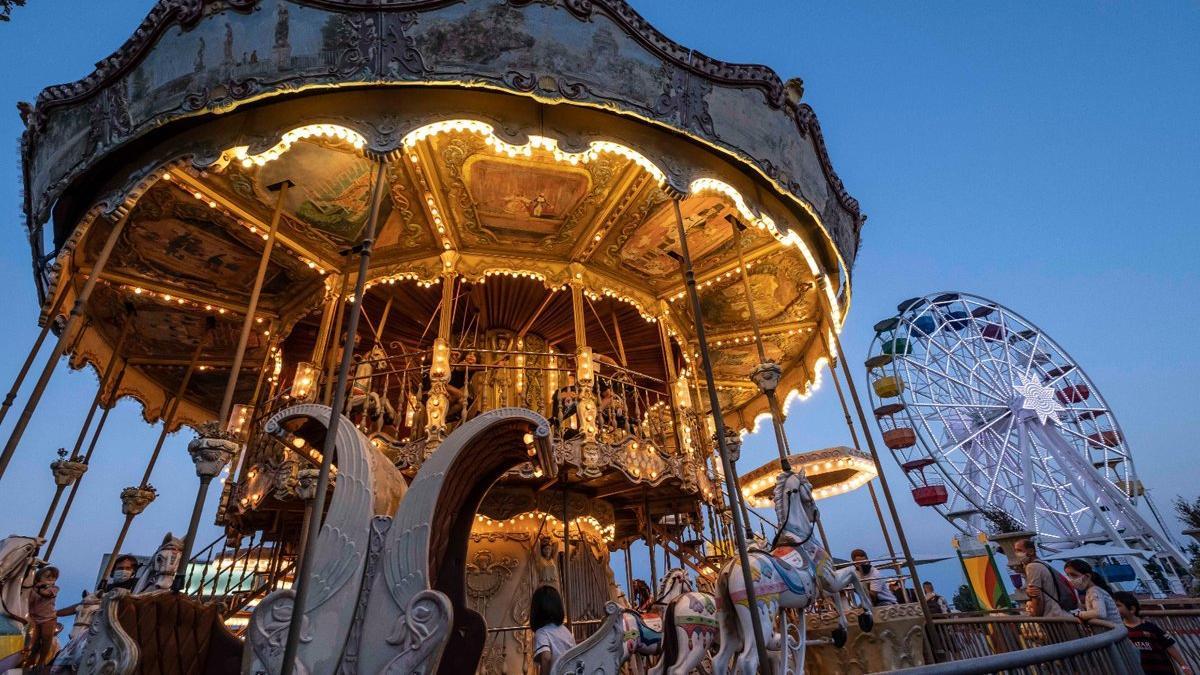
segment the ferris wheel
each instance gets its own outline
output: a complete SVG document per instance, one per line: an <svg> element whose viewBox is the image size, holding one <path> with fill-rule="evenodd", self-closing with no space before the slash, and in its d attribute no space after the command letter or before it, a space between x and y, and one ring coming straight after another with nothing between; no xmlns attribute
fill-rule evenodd
<svg viewBox="0 0 1200 675"><path fill-rule="evenodd" d="M898 315L875 324L876 335L867 363L875 414L885 442L912 483L916 503L935 508L965 534L979 532L985 520L1009 517L1020 526L1037 534L1042 545L1061 551L1093 543L1149 551L1154 558L1170 557L1182 565L1184 558L1167 536L1136 472L1130 448L1111 409L1081 367L1042 330L1013 311L987 299L963 293L943 293L907 300L898 305ZM1152 588L1151 578L1135 555L1128 558L1138 578ZM1144 503L1160 526L1156 528L1137 508Z"/></svg>

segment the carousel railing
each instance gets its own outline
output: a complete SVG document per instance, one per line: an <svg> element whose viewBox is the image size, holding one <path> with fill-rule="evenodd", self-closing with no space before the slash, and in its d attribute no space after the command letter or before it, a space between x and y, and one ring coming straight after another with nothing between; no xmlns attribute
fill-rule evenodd
<svg viewBox="0 0 1200 675"><path fill-rule="evenodd" d="M577 385L578 361L576 355L551 352L487 349L460 349L446 368L447 396L446 431L489 410L513 406L534 410L549 419L554 444L570 443L583 435L578 403L589 390L597 408L597 441L615 446L633 439L668 456L678 452L682 443L698 458L704 446L704 426L695 414L673 406L671 387L664 380L599 359L594 361L594 379L589 388ZM346 411L365 434L384 437L393 448L425 442L430 425L426 412L433 388L430 376L432 351L421 351L359 360L349 380L350 391ZM416 469L408 461L419 462L423 457L418 453L399 462L403 469ZM652 480L659 469L649 468ZM674 431L678 420L681 432Z"/></svg>

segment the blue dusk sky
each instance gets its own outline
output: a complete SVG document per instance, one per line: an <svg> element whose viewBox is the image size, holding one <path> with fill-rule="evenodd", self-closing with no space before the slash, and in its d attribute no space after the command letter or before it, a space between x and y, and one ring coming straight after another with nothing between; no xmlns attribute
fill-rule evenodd
<svg viewBox="0 0 1200 675"><path fill-rule="evenodd" d="M877 320L893 315L898 300L946 289L972 292L1006 304L1040 326L1082 364L1115 411L1131 446L1141 479L1164 510L1173 497L1200 495L1195 429L1200 405L1200 276L1194 259L1200 254L1200 4L1179 0L1152 2L803 2L756 0L634 0L632 4L669 37L722 60L768 64L783 77L802 77L808 102L817 110L835 168L869 216L853 277L853 302L843 340L861 390L866 387L861 367ZM0 166L0 281L7 290L0 301L9 328L0 334L0 387L6 390L37 330L37 310L20 205L17 101L33 99L42 87L81 78L129 36L153 4L150 0L31 0L0 27L0 134L12 149ZM63 599L72 599L94 580L99 557L110 549L121 520L117 492L138 480L158 430L143 423L137 403L123 401L113 413L54 561L63 568ZM95 389L96 376L63 368L56 375L0 487L0 534L36 532L54 491L47 465L60 445L70 446ZM197 484L185 447L191 433L170 436L152 480L160 498L135 522L126 549L150 553L167 529L183 536ZM867 493L863 490L820 503L836 556L860 546L877 555L884 549ZM835 393L828 382L810 400L794 406L786 426L794 449L850 444ZM914 552L949 554L952 529L933 512L915 506L895 461L883 458ZM771 435L762 432L746 444L742 464L747 470L775 456ZM927 568L943 593L962 583L956 563ZM212 497L197 544L202 547L215 537ZM0 431L7 438L16 410Z"/></svg>

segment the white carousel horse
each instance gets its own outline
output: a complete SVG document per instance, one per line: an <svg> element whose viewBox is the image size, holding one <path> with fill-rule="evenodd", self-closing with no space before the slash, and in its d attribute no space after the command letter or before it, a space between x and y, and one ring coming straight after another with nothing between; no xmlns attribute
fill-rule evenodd
<svg viewBox="0 0 1200 675"><path fill-rule="evenodd" d="M352 415L356 412L361 412L364 419L377 420L382 414L384 423L393 423L397 417L395 407L378 392L372 390L373 376L376 366L384 363L388 357L381 345L376 344L356 366L346 409L348 415Z"/></svg>
<svg viewBox="0 0 1200 675"><path fill-rule="evenodd" d="M686 675L701 664L716 637L718 625L716 605L712 596L693 590L692 582L683 569L677 568L668 571L661 583L658 595L653 604L661 604L665 606L661 621L662 633L662 657L655 666L650 669L650 675Z"/></svg>
<svg viewBox="0 0 1200 675"><path fill-rule="evenodd" d="M170 591L181 562L183 541L168 531L149 562L139 575L132 591L132 595L146 595ZM101 607L101 598L99 594L93 593L86 596L77 607L74 622L67 645L58 653L53 662L51 672L58 673L71 673L78 669L87 646L90 627Z"/></svg>
<svg viewBox="0 0 1200 675"><path fill-rule="evenodd" d="M847 638L846 608L842 599L842 591L853 588L864 610L858 621L861 629L868 632L873 625L872 607L865 587L850 568L838 571L833 568L832 559L824 549L812 541L818 515L811 486L803 473L784 472L779 474L774 492L775 509L780 528L773 552L752 550L749 556L756 599L756 608L749 608L742 569L737 559L726 564L718 576L720 648L714 660L714 673L725 675L732 659L737 673L748 675L758 672L759 665L750 611L758 611L768 647L781 660L776 672L803 673L805 639L804 610L820 595L825 595L835 604L839 624L832 637L839 648ZM798 640L790 640L785 614L781 609L799 609ZM783 620L782 631L774 632L776 614Z"/></svg>
<svg viewBox="0 0 1200 675"><path fill-rule="evenodd" d="M28 592L31 587L37 551L43 541L38 538L12 535L0 541L0 673L17 668L22 660L25 632L28 621Z"/></svg>
<svg viewBox="0 0 1200 675"><path fill-rule="evenodd" d="M86 636L101 607L101 597L95 593L88 593L83 598L76 609L74 621L67 644L56 656L51 667L51 673L61 673L76 672L83 655L83 650L87 643Z"/></svg>
<svg viewBox="0 0 1200 675"><path fill-rule="evenodd" d="M167 532L161 544L154 554L148 566L144 567L131 593L136 595L169 591L180 566L184 541Z"/></svg>

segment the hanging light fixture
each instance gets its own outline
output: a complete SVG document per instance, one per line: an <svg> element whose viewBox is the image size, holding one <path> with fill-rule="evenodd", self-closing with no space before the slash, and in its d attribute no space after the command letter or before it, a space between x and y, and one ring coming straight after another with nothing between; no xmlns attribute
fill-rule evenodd
<svg viewBox="0 0 1200 675"><path fill-rule="evenodd" d="M318 368L314 363L308 362L298 362L291 390L291 395L295 400L307 401L311 399L316 390L316 386L318 378Z"/></svg>

